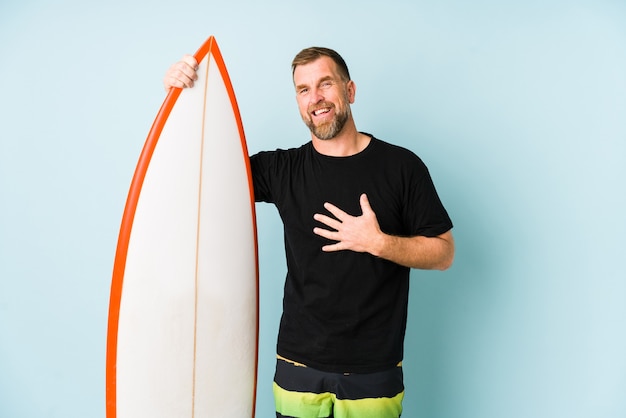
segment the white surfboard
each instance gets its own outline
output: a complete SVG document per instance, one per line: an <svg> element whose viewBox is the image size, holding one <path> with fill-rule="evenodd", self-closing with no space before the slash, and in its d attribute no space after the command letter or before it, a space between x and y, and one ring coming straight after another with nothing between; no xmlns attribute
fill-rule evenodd
<svg viewBox="0 0 626 418"><path fill-rule="evenodd" d="M107 418L213 418L245 418L254 417L258 343L258 261L254 201L246 142L232 86L215 39L211 36L195 55L199 63L198 80L192 89L170 91L149 133L132 182L121 226L111 288L107 350Z"/></svg>

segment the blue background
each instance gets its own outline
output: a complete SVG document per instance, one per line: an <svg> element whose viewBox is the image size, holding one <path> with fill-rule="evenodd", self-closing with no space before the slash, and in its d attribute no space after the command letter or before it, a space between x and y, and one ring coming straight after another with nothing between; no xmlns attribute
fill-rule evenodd
<svg viewBox="0 0 626 418"><path fill-rule="evenodd" d="M457 254L454 266L444 273L413 271L405 366L407 393L404 416L433 418L626 417L626 275L623 270L626 241L626 4L620 0L506 1L486 0L303 2L110 0L106 2L3 0L0 9L0 417L104 417L106 336L109 290L118 231L130 181L145 138L165 94L160 82L167 68L185 53L193 53L210 34L216 35L236 91L251 152L300 145L310 137L298 114L291 82L290 61L299 50L312 44L332 47L344 55L358 88L353 108L358 128L414 150L428 164L442 199L454 220ZM271 389L274 349L285 272L280 221L273 206L258 205L261 271L261 333L258 417L273 415Z"/></svg>

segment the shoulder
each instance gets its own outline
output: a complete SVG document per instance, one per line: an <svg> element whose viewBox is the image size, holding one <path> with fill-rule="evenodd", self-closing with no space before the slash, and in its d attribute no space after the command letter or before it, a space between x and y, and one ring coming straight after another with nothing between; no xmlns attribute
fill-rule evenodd
<svg viewBox="0 0 626 418"><path fill-rule="evenodd" d="M278 180L287 179L304 166L310 157L313 148L311 143L307 143L297 148L280 149L258 152L250 157L250 164L253 177L255 182L265 179L272 182Z"/></svg>
<svg viewBox="0 0 626 418"><path fill-rule="evenodd" d="M250 156L251 162L264 162L268 163L272 162L276 163L277 162L293 160L298 159L306 155L311 152L312 146L310 142L296 148L283 149L279 149L268 151L262 151L254 154Z"/></svg>
<svg viewBox="0 0 626 418"><path fill-rule="evenodd" d="M371 137L372 154L376 156L386 163L396 165L403 168L411 168L420 170L425 170L426 166L420 157L416 153L409 149L386 141L370 135Z"/></svg>
<svg viewBox="0 0 626 418"><path fill-rule="evenodd" d="M287 157L300 155L304 153L309 152L312 147L312 142L308 142L298 147L284 149L280 148L273 150L269 150L261 151L252 155L251 158L258 157L256 156L267 157L271 156L280 157Z"/></svg>

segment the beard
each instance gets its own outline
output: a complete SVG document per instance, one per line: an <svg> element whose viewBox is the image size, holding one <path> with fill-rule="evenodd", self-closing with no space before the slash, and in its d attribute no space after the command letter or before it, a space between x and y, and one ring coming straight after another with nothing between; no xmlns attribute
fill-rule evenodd
<svg viewBox="0 0 626 418"><path fill-rule="evenodd" d="M313 122L312 118L309 113L308 118L303 118L305 123L315 137L321 140L330 140L337 136L342 130L349 118L350 114L350 108L342 103L340 103L339 107L329 104L327 105L336 109L335 115L330 121L321 123L317 125Z"/></svg>

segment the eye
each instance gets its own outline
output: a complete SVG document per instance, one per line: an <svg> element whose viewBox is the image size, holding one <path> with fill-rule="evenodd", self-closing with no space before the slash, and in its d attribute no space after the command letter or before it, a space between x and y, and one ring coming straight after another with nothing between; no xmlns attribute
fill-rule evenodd
<svg viewBox="0 0 626 418"><path fill-rule="evenodd" d="M301 95L303 95L309 92L308 88L300 88L302 89L298 90L298 94Z"/></svg>
<svg viewBox="0 0 626 418"><path fill-rule="evenodd" d="M322 82L320 86L323 88L330 88L328 87L332 86L332 82L330 81L325 81L323 82Z"/></svg>

